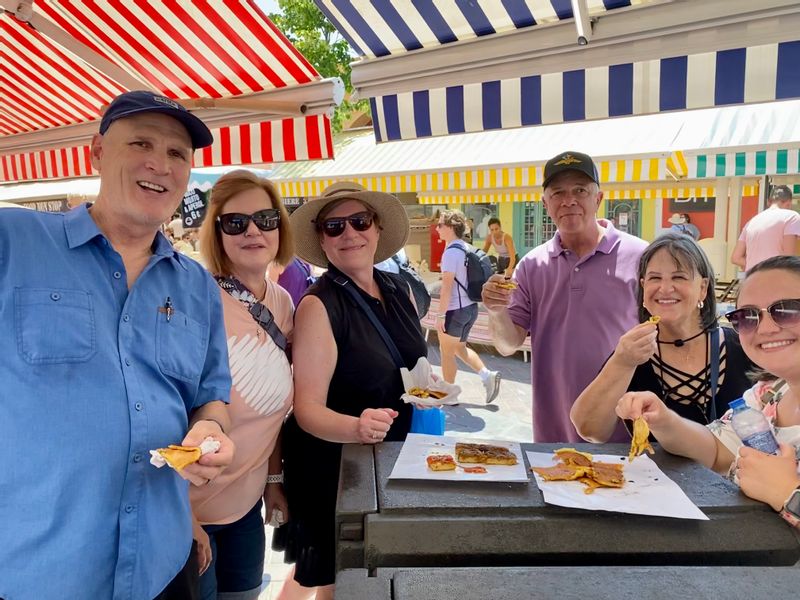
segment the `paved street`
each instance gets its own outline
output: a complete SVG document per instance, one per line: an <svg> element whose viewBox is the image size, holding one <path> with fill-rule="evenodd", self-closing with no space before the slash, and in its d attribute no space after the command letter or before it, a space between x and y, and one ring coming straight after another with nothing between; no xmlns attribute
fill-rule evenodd
<svg viewBox="0 0 800 600"><path fill-rule="evenodd" d="M499 396L490 406L485 403L485 392L479 376L460 364L456 382L462 387L460 405L446 408L446 435L525 442L532 442L532 419L531 404L530 363L524 362L521 352L509 357L502 357L491 347L473 346L489 369L500 371L503 377ZM283 552L274 552L268 548L265 557L265 572L260 600L275 600L292 566L283 563ZM440 357L435 332L429 335L429 350L428 357L436 372L440 375ZM267 527L268 546L272 536L272 528Z"/></svg>

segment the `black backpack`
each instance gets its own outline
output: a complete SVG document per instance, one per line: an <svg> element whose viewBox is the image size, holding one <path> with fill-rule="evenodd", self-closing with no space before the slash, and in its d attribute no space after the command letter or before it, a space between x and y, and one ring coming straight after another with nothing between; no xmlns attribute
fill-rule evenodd
<svg viewBox="0 0 800 600"><path fill-rule="evenodd" d="M424 282L416 271L408 263L404 263L394 254L392 258L399 268L399 275L409 286L413 294L420 320L428 313L431 301L431 296Z"/></svg>
<svg viewBox="0 0 800 600"><path fill-rule="evenodd" d="M482 287L486 282L494 273L494 269L489 256L481 250L477 249L470 245L463 247L460 245L453 245L449 247L459 249L465 253L465 264L467 272L467 284L466 286L456 278L456 281L461 288L465 290L469 299L477 302L481 300Z"/></svg>

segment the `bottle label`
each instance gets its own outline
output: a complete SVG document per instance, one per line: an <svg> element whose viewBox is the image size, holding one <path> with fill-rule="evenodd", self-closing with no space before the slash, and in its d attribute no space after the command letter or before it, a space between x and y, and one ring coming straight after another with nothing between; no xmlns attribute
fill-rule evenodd
<svg viewBox="0 0 800 600"><path fill-rule="evenodd" d="M780 452L774 436L771 431L764 431L752 435L742 442L747 446L768 454L773 454L777 455Z"/></svg>

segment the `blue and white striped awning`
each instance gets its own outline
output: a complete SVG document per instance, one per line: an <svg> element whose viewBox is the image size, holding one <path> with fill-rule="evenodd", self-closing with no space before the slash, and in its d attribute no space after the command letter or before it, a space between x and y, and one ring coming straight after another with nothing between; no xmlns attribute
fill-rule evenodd
<svg viewBox="0 0 800 600"><path fill-rule="evenodd" d="M415 0L316 0L317 4L362 58L353 64L353 85L361 96L370 98L377 142L698 108L800 98L800 3L796 0L576 0L455 0L439 2ZM587 6L585 17L592 21L587 45L578 46L573 3Z"/></svg>

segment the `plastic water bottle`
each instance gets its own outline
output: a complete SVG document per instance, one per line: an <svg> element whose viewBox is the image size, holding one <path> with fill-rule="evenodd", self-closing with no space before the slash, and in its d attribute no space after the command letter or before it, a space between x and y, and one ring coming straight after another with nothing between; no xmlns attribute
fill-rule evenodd
<svg viewBox="0 0 800 600"><path fill-rule="evenodd" d="M777 455L780 451L770 425L763 413L748 406L743 398L739 398L728 404L733 411L731 422L733 429L745 445L765 453Z"/></svg>

